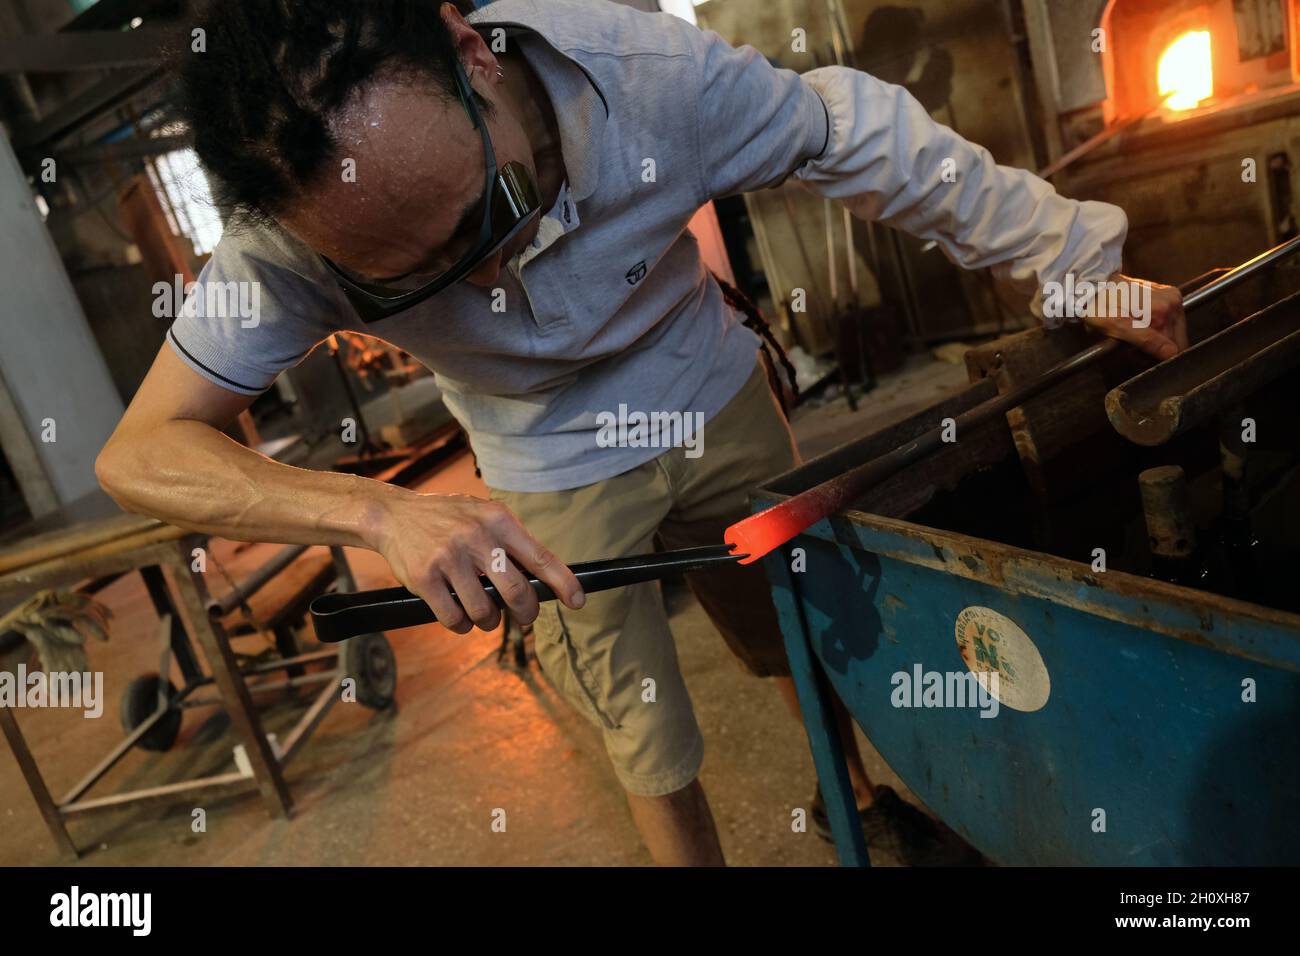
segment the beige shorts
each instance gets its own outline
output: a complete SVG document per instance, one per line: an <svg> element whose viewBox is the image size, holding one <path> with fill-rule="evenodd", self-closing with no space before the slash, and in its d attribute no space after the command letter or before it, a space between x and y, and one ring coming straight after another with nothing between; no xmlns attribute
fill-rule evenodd
<svg viewBox="0 0 1300 956"><path fill-rule="evenodd" d="M724 409L704 425L702 453L693 459L678 447L626 473L581 488L554 492L492 492L492 497L505 502L537 539L569 564L683 547L722 544L725 527L748 514L749 491L794 466L797 454L789 426L769 386L765 362L760 360L748 381ZM553 601L543 603L535 628L537 659L556 688L603 732L606 748L621 784L632 794L657 797L683 788L697 776L703 757L703 742L680 670L658 584L652 582L588 595L582 610L574 612ZM759 564L688 574L689 585L741 665L757 676L786 676L789 668L766 577Z"/></svg>

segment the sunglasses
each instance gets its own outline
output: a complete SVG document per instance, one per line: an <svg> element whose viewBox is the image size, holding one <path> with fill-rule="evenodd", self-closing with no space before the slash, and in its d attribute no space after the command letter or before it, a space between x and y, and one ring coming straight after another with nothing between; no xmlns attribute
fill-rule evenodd
<svg viewBox="0 0 1300 956"><path fill-rule="evenodd" d="M451 67L458 97L481 136L485 158L486 178L482 202L483 216L474 245L453 265L417 288L397 289L379 282L371 282L355 278L325 256L320 257L364 323L370 323L392 316L428 299L474 272L478 267L518 235L540 210L541 196L537 183L527 168L519 162L508 162L499 168L488 130L475 102L474 94L458 57L452 51L445 51Z"/></svg>

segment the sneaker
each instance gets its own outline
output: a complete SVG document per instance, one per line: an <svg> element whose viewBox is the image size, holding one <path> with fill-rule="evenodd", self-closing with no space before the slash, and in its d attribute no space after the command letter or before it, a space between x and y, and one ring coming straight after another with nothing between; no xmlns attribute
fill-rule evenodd
<svg viewBox="0 0 1300 956"><path fill-rule="evenodd" d="M873 802L869 807L859 810L864 839L869 850L887 854L905 866L975 866L986 865L982 856L954 832L902 798L888 785L880 785L875 788ZM818 786L810 812L814 832L829 843L833 841L824 801Z"/></svg>

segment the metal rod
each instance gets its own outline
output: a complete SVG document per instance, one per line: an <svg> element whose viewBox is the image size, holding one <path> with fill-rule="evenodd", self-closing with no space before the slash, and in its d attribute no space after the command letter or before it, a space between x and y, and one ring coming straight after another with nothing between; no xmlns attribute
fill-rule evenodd
<svg viewBox="0 0 1300 956"><path fill-rule="evenodd" d="M338 651L333 649L317 650L285 658L278 658L253 665L240 668L241 676L248 677L268 673L272 673L291 667L334 659L338 657Z"/></svg>
<svg viewBox="0 0 1300 956"><path fill-rule="evenodd" d="M729 527L724 534L724 541L749 556L740 563L751 563L788 541L817 522L848 507L871 488L944 446L947 429L940 425L889 452L805 491ZM1019 405L1115 350L1117 343L1113 340L1104 340L1049 369L1038 378L990 399L955 417L953 428L958 437Z"/></svg>
<svg viewBox="0 0 1300 956"><path fill-rule="evenodd" d="M1187 296L1184 300L1184 310L1195 308L1219 297L1241 282L1300 250L1300 235L1272 248L1237 266Z"/></svg>
<svg viewBox="0 0 1300 956"><path fill-rule="evenodd" d="M213 599L208 602L207 608L210 618L219 618L244 603L308 549L309 545L292 545L283 549L267 562L258 568L245 580L219 599Z"/></svg>
<svg viewBox="0 0 1300 956"><path fill-rule="evenodd" d="M176 803L180 797L201 794L208 799L256 789L256 778L246 777L237 772L213 775L193 780L140 789L89 800L60 805L59 810L65 816L117 809L128 805Z"/></svg>
<svg viewBox="0 0 1300 956"><path fill-rule="evenodd" d="M1071 165L1076 161L1110 140L1120 133L1152 115L1156 110L1117 121L1045 166L1036 173L1040 178L1047 179Z"/></svg>
<svg viewBox="0 0 1300 956"><path fill-rule="evenodd" d="M860 305L859 292L859 285L857 273L857 260L854 239L853 218L847 206L841 206L848 263L848 280L851 299L851 306L855 308Z"/></svg>
<svg viewBox="0 0 1300 956"><path fill-rule="evenodd" d="M832 304L832 312L838 310L839 306L838 279L834 235L833 212L831 201L828 197L823 199L823 213L825 224L825 232L828 266L829 292Z"/></svg>
<svg viewBox="0 0 1300 956"><path fill-rule="evenodd" d="M945 442L946 429L941 425L883 455L805 491L727 528L723 539L746 557L741 563L752 563L824 518L849 507L869 489L939 449ZM1115 339L1101 341L1048 369L1037 378L983 402L954 418L957 436L986 423L1029 400L1116 350L1118 343ZM1187 296L1183 308L1191 310L1210 302L1246 279L1300 249L1300 236L1245 262Z"/></svg>
<svg viewBox="0 0 1300 956"><path fill-rule="evenodd" d="M160 720L172 709L168 707L156 710L123 739L90 771L67 792L59 802L60 807L74 802L94 786L104 775L108 773L119 760Z"/></svg>
<svg viewBox="0 0 1300 956"><path fill-rule="evenodd" d="M259 694L288 689L324 682L338 680L338 672L332 670L307 674L299 677L289 678L283 680L249 683L248 687L251 694Z"/></svg>
<svg viewBox="0 0 1300 956"><path fill-rule="evenodd" d="M311 602L310 609L318 640L324 643L335 643L355 636L436 622L436 616L423 599L402 587L324 595ZM690 572L734 563L742 557L723 544L577 564L570 567L586 593L595 592L658 579L676 573ZM527 580L541 601L553 600L555 595L551 588L533 575ZM505 606L493 583L485 577L479 577L483 589L499 607Z"/></svg>
<svg viewBox="0 0 1300 956"><path fill-rule="evenodd" d="M60 806L73 803L79 799L110 771L123 756L159 721L170 711L182 705L192 689L188 686L179 691L167 704L162 704L121 741L91 770L80 779L63 797L59 802ZM162 622L160 626L167 626L169 622ZM162 680L166 680L165 671Z"/></svg>
<svg viewBox="0 0 1300 956"><path fill-rule="evenodd" d="M286 766L298 753L332 707L342 696L338 691L342 681L342 671L336 671L331 673L335 680L333 684L321 690L308 710L290 732L282 745L281 754L281 765Z"/></svg>

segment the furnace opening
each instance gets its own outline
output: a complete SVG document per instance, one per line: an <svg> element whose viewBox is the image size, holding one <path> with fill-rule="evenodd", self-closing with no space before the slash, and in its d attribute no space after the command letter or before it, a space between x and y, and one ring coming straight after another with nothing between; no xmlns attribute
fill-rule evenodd
<svg viewBox="0 0 1300 956"><path fill-rule="evenodd" d="M1108 95L1103 111L1107 123L1143 117L1156 112L1170 120L1296 89L1298 78L1295 24L1300 0L1251 0L1239 3L1223 0L1111 0L1100 22L1105 47L1101 51Z"/></svg>
<svg viewBox="0 0 1300 956"><path fill-rule="evenodd" d="M1192 110L1213 95L1213 74L1211 44L1211 36L1208 30L1186 32L1168 46L1160 58L1157 71L1158 92L1167 108L1174 111Z"/></svg>

